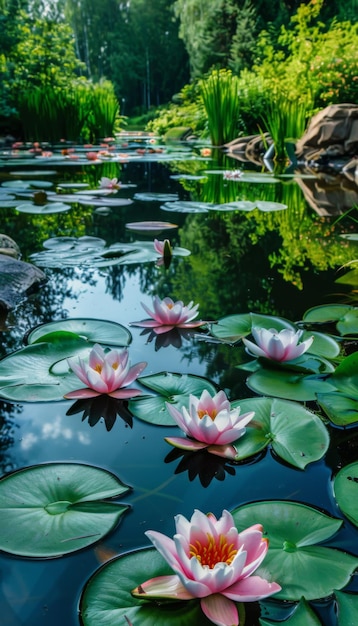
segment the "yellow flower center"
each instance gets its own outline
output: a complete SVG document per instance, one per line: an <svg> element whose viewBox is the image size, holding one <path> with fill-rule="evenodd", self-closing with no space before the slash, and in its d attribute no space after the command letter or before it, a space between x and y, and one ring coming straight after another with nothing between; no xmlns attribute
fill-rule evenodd
<svg viewBox="0 0 358 626"><path fill-rule="evenodd" d="M175 305L171 303L167 303L167 307L168 309L172 309L174 306Z"/></svg>
<svg viewBox="0 0 358 626"><path fill-rule="evenodd" d="M233 544L228 544L226 536L221 533L218 538L215 538L207 532L207 541L204 545L197 540L194 544L190 544L189 557L195 557L200 562L202 566L207 566L212 570L216 564L222 562L230 565L238 551L235 549Z"/></svg>
<svg viewBox="0 0 358 626"><path fill-rule="evenodd" d="M102 366L99 364L97 364L94 369L96 371L100 374L101 374L102 370Z"/></svg>
<svg viewBox="0 0 358 626"><path fill-rule="evenodd" d="M206 415L207 415L214 421L216 416L217 416L218 411L215 410L215 409L210 413L207 411L200 409L198 409L197 412L199 419L201 419Z"/></svg>

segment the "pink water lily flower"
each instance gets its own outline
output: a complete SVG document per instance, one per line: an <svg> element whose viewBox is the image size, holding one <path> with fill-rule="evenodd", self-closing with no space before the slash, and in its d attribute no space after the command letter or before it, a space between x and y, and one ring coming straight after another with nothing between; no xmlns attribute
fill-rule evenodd
<svg viewBox="0 0 358 626"><path fill-rule="evenodd" d="M167 442L182 449L193 450L208 448L208 451L222 456L234 458L236 454L236 449L228 445L241 437L245 432L245 427L255 415L253 411L240 415L240 407L232 409L229 401L224 391L220 391L212 397L208 391L204 390L199 398L193 395L189 396L189 410L184 406L179 410L170 403L166 403L167 410L178 425L190 439L177 437L173 438L166 438Z"/></svg>
<svg viewBox="0 0 358 626"><path fill-rule="evenodd" d="M138 363L132 367L129 366L128 355L128 351L113 349L106 352L99 344L95 344L90 352L88 363L80 358L72 357L68 359L68 363L71 369L86 386L86 387L67 393L64 397L70 399L77 399L94 397L103 394L107 394L113 398L124 399L136 396L142 394L139 389L131 388L127 388L140 374L147 364L146 362L142 362Z"/></svg>
<svg viewBox="0 0 358 626"><path fill-rule="evenodd" d="M279 362L290 361L300 356L309 349L315 337L311 337L306 340L299 343L301 337L303 332L302 330L295 331L290 329L284 329L280 331L273 329L269 329L253 327L251 332L256 342L256 344L244 338L243 341L248 349L254 356L263 357Z"/></svg>
<svg viewBox="0 0 358 626"><path fill-rule="evenodd" d="M182 328L194 328L205 324L207 322L201 320L193 321L198 315L198 304L194 305L192 301L187 305L184 305L182 301L174 301L169 297L165 297L162 301L157 295L153 299L153 305L154 311L152 311L143 303L141 303L143 307L151 319L131 323L130 325L148 328L153 328L157 334L161 334L167 332L175 327Z"/></svg>
<svg viewBox="0 0 358 626"><path fill-rule="evenodd" d="M120 188L120 184L118 180L118 178L113 178L111 179L107 177L102 177L99 182L99 185L101 189L108 189L114 191L114 190L118 190Z"/></svg>
<svg viewBox="0 0 358 626"><path fill-rule="evenodd" d="M171 253L171 248L170 241L167 239L161 241L157 239L154 239L154 248L157 253L161 256L163 256L166 248L169 253Z"/></svg>
<svg viewBox="0 0 358 626"><path fill-rule="evenodd" d="M145 533L175 573L171 575L157 577L144 582L131 592L135 597L151 599L170 598L178 600L200 599L201 608L208 619L218 626L237 626L239 622L238 610L235 602L257 601L277 593L281 588L277 583L252 575L262 562L268 550L268 541L262 535L262 525L254 525L239 533L236 527L232 516L228 511L224 510L221 518L217 519L212 513L207 515L195 509L190 521L180 514L175 517L176 533L172 539L156 531L149 531Z"/></svg>

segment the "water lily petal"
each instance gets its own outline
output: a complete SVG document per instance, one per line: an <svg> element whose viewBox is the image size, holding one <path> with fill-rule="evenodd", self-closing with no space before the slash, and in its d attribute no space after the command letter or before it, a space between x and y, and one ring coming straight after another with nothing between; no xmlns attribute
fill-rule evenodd
<svg viewBox="0 0 358 626"><path fill-rule="evenodd" d="M219 594L214 594L202 599L201 600L201 608L206 617L217 626L238 626L239 622L239 617L236 605L230 600Z"/></svg>
<svg viewBox="0 0 358 626"><path fill-rule="evenodd" d="M166 576L160 576L149 580L143 583L133 590L131 593L134 597L144 598L148 597L160 599L163 598L181 600L191 600L193 597L183 585L177 575L168 575Z"/></svg>
<svg viewBox="0 0 358 626"><path fill-rule="evenodd" d="M207 446L207 444L187 438L181 437L166 437L165 440L171 445L179 449L190 451L195 451L205 449Z"/></svg>
<svg viewBox="0 0 358 626"><path fill-rule="evenodd" d="M107 394L109 396L118 399L126 399L142 395L142 391L138 389L134 388L123 388L116 390Z"/></svg>
<svg viewBox="0 0 358 626"><path fill-rule="evenodd" d="M242 579L235 583L224 591L222 593L228 598L235 601L248 602L256 601L270 596L281 590L281 586L274 582L270 583L266 580L258 576L250 576L250 577Z"/></svg>
<svg viewBox="0 0 358 626"><path fill-rule="evenodd" d="M97 396L101 395L100 393L94 390L87 387L81 389L75 390L64 395L64 398L69 399L80 399L97 397Z"/></svg>

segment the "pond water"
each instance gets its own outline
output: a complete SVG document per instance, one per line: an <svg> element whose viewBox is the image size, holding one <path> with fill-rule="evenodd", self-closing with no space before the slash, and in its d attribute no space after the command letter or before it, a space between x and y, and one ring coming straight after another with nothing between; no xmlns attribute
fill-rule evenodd
<svg viewBox="0 0 358 626"><path fill-rule="evenodd" d="M39 324L81 318L115 322L130 330L129 358L132 364L147 361L143 376L166 372L203 377L226 392L231 401L257 396L247 385L248 372L236 367L249 359L242 343L222 342L206 328L160 335L130 324L148 317L140 303L152 308L152 298L156 295L199 304L200 319L214 322L226 316L253 312L298 322L308 308L343 300L344 286L337 286L337 268L357 256L354 242L341 238L344 223L335 216L319 216L306 201L299 184L304 177L270 178L251 167L241 177L226 179L222 172L239 168L237 162L222 155L202 156L200 146L160 148L138 152L139 143L133 143L115 147L120 157L93 162L81 157L73 162L55 156L42 159L2 158L0 182L24 204L32 202L34 191L43 188L48 195L57 188L65 195L85 190L98 191L98 181L104 176L121 180L120 190L108 196L99 195L87 204L67 199L70 208L55 213L39 204L20 211L2 201L0 231L13 238L21 248L22 260L39 265L49 279L39 291L22 300L3 322L0 353L3 358L23 348L25 335ZM86 464L107 470L131 489L116 499L129 507L116 527L93 545L57 558L30 558L2 551L0 558L0 601L2 626L78 626L80 597L85 584L101 565L114 556L151 545L144 532L152 529L173 537L175 514L191 517L194 508L220 516L224 509L231 511L245 503L275 500L292 501L310 505L345 522L339 533L323 543L358 556L356 527L338 510L331 481L339 469L356 460L356 430L325 424L331 440L325 456L300 469L291 465L269 448L238 463L205 453L186 454L173 448L163 438L182 434L177 426L155 425L131 415L124 401L117 416L109 411L105 420L103 406L89 418L69 400L27 402L1 399L0 469L3 477L16 470L50 462ZM135 254L151 249L153 238L170 238L174 253L168 268L151 257L136 261ZM287 605L273 600L260 605L254 602L248 612L246 624L258 625L260 610L272 620L288 616ZM315 599L312 605L322 625L337 626L333 598ZM170 223L173 227L144 230L127 224L157 221ZM264 203L251 211L221 205L239 201ZM344 591L358 592L354 576ZM304 406L319 413L316 402L306 401ZM178 247L188 250L187 256L175 256ZM122 621L107 621L107 625L129 624L123 616ZM101 251L112 246L112 253L101 257ZM132 202L111 205L114 198ZM119 244L135 244L130 248L120 248ZM210 624L203 615L200 624ZM21 179L24 188L14 186Z"/></svg>

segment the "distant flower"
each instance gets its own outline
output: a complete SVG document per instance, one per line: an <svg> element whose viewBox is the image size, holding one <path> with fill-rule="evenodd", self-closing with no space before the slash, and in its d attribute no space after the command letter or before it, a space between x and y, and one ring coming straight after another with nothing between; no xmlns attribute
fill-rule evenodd
<svg viewBox="0 0 358 626"><path fill-rule="evenodd" d="M205 324L206 322L199 320L194 322L193 320L198 316L198 304L194 305L192 301L187 305L184 305L182 301L178 301L174 302L170 297L165 297L162 301L157 295L153 299L153 305L154 311L152 311L143 303L141 304L151 319L131 323L131 325L136 326L150 328L154 328L156 333L163 333L168 331L175 327L184 328L194 328Z"/></svg>
<svg viewBox="0 0 358 626"><path fill-rule="evenodd" d="M51 151L42 151L42 152L39 156L42 158L48 158L53 156L53 152Z"/></svg>
<svg viewBox="0 0 358 626"><path fill-rule="evenodd" d="M243 341L250 353L258 357L264 357L279 362L290 361L300 356L310 348L314 338L312 337L300 343L299 341L303 332L302 330L295 331L290 329L284 329L280 331L273 329L269 329L253 327L252 334L256 342L256 344L244 338Z"/></svg>
<svg viewBox="0 0 358 626"><path fill-rule="evenodd" d="M210 157L212 153L212 152L211 148L202 148L200 151L201 156L206 157Z"/></svg>
<svg viewBox="0 0 358 626"><path fill-rule="evenodd" d="M167 239L161 241L154 238L154 248L155 250L161 258L157 261L157 265L161 265L165 264L167 268L170 263L172 255L172 248L169 240Z"/></svg>
<svg viewBox="0 0 358 626"><path fill-rule="evenodd" d="M90 151L92 152L87 152L86 155L87 160L93 161L97 160L97 154L98 153Z"/></svg>
<svg viewBox="0 0 358 626"><path fill-rule="evenodd" d="M120 182L119 184L118 178L113 178L111 179L107 177L102 177L99 182L99 185L101 189L117 190L120 188Z"/></svg>
<svg viewBox="0 0 358 626"><path fill-rule="evenodd" d="M243 173L242 171L237 169L238 170L228 170L223 172L223 178L227 180L238 180L243 177Z"/></svg>
<svg viewBox="0 0 358 626"><path fill-rule="evenodd" d="M207 390L204 390L199 398L191 394L189 400L189 410L184 406L179 410L170 403L166 403L167 410L178 425L190 439L180 438L166 438L167 441L176 447L180 447L189 450L207 448L211 446L225 446L222 456L236 457L236 452L234 448L230 451L227 446L241 437L245 432L245 427L255 414L251 411L240 415L240 407L232 409L229 401L224 391L220 391L212 397Z"/></svg>
<svg viewBox="0 0 358 626"><path fill-rule="evenodd" d="M153 578L144 582L131 592L134 597L150 599L159 599L190 600L196 598L200 599L201 608L206 617L217 626L238 626L239 618L236 602L247 602L260 600L279 592L281 588L277 583L252 575L262 562L268 550L268 540L262 537L262 525L254 525L239 533L236 527L232 516L226 509L218 520L212 513L207 515L195 509L190 521L180 514L175 517L176 533L172 539L157 531L149 531L145 533L156 548L173 570L174 574Z"/></svg>
<svg viewBox="0 0 358 626"><path fill-rule="evenodd" d="M65 398L72 399L77 399L94 397L103 394L107 394L114 398L121 399L133 397L141 394L140 390L132 388L127 388L140 374L147 364L146 362L142 362L138 363L132 367L129 367L128 356L128 351L113 349L106 352L99 344L95 344L90 352L88 363L79 358L72 357L68 359L68 363L71 369L86 386L86 387L65 394Z"/></svg>

